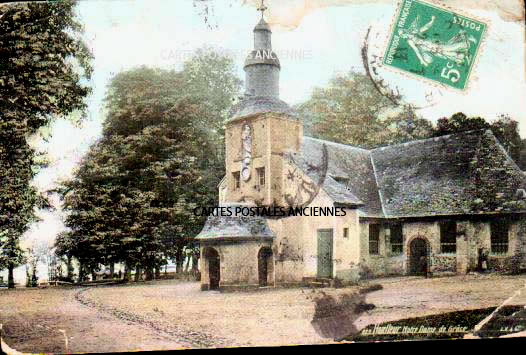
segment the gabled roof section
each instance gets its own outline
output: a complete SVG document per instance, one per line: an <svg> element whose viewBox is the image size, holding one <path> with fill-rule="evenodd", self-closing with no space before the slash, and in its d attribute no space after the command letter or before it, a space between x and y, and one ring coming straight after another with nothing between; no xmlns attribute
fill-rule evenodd
<svg viewBox="0 0 526 355"><path fill-rule="evenodd" d="M323 185L321 187L331 198L335 203L350 206L362 206L365 204L358 198L352 193L350 189L343 184L338 182L333 178L330 175L325 178Z"/></svg>
<svg viewBox="0 0 526 355"><path fill-rule="evenodd" d="M526 188L526 177L511 159L490 130L478 130L379 148L372 150L372 156L375 166L377 179L383 199L384 211L388 217L422 216L526 211L526 201L518 196L517 189Z"/></svg>
<svg viewBox="0 0 526 355"><path fill-rule="evenodd" d="M363 204L360 208L361 215L368 217L415 217L495 213L509 213L526 212L526 200L518 190L526 188L526 176L509 156L490 130L479 130L466 132L368 150L307 137L304 137L300 160L302 166L319 165L322 159L323 145L327 146L328 158L328 169L323 188L336 203Z"/></svg>
<svg viewBox="0 0 526 355"><path fill-rule="evenodd" d="M295 119L298 119L296 111L283 101L277 98L272 97L258 96L254 97L246 96L231 109L230 114L231 118L227 121L230 122L235 121L239 119L258 114L271 113L282 114Z"/></svg>
<svg viewBox="0 0 526 355"><path fill-rule="evenodd" d="M361 205L360 210L363 214L370 216L382 216L382 209L377 189L375 178L371 161L371 155L370 151L350 146L317 139L309 137L304 137L301 152L304 162L303 164L310 165L320 166L322 162L323 150L323 145L327 146L328 160L327 176L322 187L325 192L337 203L352 205Z"/></svg>

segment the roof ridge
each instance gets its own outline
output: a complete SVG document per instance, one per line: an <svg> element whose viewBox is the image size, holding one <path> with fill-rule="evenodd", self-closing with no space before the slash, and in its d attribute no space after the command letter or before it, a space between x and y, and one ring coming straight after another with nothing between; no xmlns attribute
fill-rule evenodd
<svg viewBox="0 0 526 355"><path fill-rule="evenodd" d="M345 148L349 148L371 153L375 151L382 150L387 148L405 145L410 145L438 139L446 139L455 136L467 134L471 134L477 132L491 133L494 136L493 132L488 128L486 129L479 129L457 132L445 135L427 138L414 140L402 143L398 143L384 146L370 149L367 149L351 145L325 140L308 136L304 136L304 138L320 142L327 144L338 146Z"/></svg>
<svg viewBox="0 0 526 355"><path fill-rule="evenodd" d="M373 154L370 154L370 161L373 169L373 173L375 180L376 188L380 202L380 204L382 211L383 216L386 217L388 216L385 209L383 196L381 190L380 186L378 182L378 178L376 168L373 157Z"/></svg>
<svg viewBox="0 0 526 355"><path fill-rule="evenodd" d="M489 128L487 131L490 131L487 133L491 133L490 137L491 136L495 142L497 146L505 156L508 162L511 162L511 164L517 171L522 173L523 172L522 170L504 147L502 144Z"/></svg>
<svg viewBox="0 0 526 355"><path fill-rule="evenodd" d="M471 130L467 131L457 132L445 135L427 138L409 141L404 143L399 143L375 148L371 150L371 152L380 151L388 148L400 146L404 146L416 144L434 140L445 139L449 138L453 136L465 135L466 134L471 134L475 132L482 132L486 133L488 131L492 134L493 134L490 129L474 129L476 130Z"/></svg>
<svg viewBox="0 0 526 355"><path fill-rule="evenodd" d="M303 137L311 140L318 141L323 143L328 144L339 146L346 148L350 148L366 152L371 152L372 150L367 149L355 146L344 144L326 140L321 139L307 136L305 136Z"/></svg>

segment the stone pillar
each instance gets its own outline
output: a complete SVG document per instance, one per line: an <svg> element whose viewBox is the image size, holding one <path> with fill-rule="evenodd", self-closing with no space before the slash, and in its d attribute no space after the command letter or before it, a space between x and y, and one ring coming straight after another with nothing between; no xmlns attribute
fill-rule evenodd
<svg viewBox="0 0 526 355"><path fill-rule="evenodd" d="M467 274L469 267L469 258L468 254L469 252L469 240L470 238L469 233L468 222L458 222L457 225L456 250L456 270L457 274Z"/></svg>
<svg viewBox="0 0 526 355"><path fill-rule="evenodd" d="M208 259L205 254L205 247L201 246L200 251L199 266L201 273L201 291L205 291L209 290L209 276Z"/></svg>

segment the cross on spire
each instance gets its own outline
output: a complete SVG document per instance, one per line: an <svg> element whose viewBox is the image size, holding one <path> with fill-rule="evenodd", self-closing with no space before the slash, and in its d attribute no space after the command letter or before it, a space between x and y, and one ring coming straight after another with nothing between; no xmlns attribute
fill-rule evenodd
<svg viewBox="0 0 526 355"><path fill-rule="evenodd" d="M263 19L264 15L264 12L268 9L265 5L264 0L261 0L261 3L257 10L257 11L261 11L261 16Z"/></svg>

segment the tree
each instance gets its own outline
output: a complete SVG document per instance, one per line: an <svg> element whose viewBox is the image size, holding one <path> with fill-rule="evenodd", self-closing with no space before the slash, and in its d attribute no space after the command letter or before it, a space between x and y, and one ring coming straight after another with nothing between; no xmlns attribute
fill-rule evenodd
<svg viewBox="0 0 526 355"><path fill-rule="evenodd" d="M47 124L55 117L60 116L65 117L75 110L83 111L86 107L84 99L90 92L89 87L83 83L82 79L89 79L92 71L90 64L91 54L81 38L82 27L75 17L74 8L76 2L71 0L40 3L32 2L11 4L0 8L0 54L3 59L0 69L0 108L2 124L10 123L28 133L33 133L41 127Z"/></svg>
<svg viewBox="0 0 526 355"><path fill-rule="evenodd" d="M203 121L200 124L208 131L210 143L213 144L219 159L223 160L224 146L224 123L229 118L230 110L234 101L239 95L241 87L242 81L237 77L235 64L231 56L220 54L213 50L205 47L197 50L191 58L184 63L181 73L182 83L187 96L203 103L207 103L209 114L202 116Z"/></svg>
<svg viewBox="0 0 526 355"><path fill-rule="evenodd" d="M526 171L526 139L523 139L521 142L521 148L519 154L519 158L518 162L517 162L520 168L524 171Z"/></svg>
<svg viewBox="0 0 526 355"><path fill-rule="evenodd" d="M202 48L197 50L191 58L184 63L181 73L182 83L185 89L186 94L194 99L208 102L211 114L202 118L206 120L205 124L210 126L217 130L221 129L226 119L228 118L232 104L239 94L242 82L236 75L236 68L232 57L226 55L222 55L209 48Z"/></svg>
<svg viewBox="0 0 526 355"><path fill-rule="evenodd" d="M205 219L193 215L193 206L215 204L216 187L224 172L218 132L229 109L239 81L234 77L231 62L206 52L199 52L181 72L142 67L119 73L111 80L106 97L107 116L104 125L102 138L90 150L72 180L64 184L65 206L69 212L66 221L76 243L84 243L90 255L96 255L98 260L105 263L117 261L125 262L127 270L137 267L137 278L141 269L145 269L147 278L153 277L153 270L159 268L167 257L176 257L179 263L182 259L182 249L199 231Z"/></svg>
<svg viewBox="0 0 526 355"><path fill-rule="evenodd" d="M20 261L18 244L20 236L27 230L29 224L35 220L34 209L45 205L45 201L30 184L36 167L35 153L27 144L27 137L34 133L57 117L66 117L73 111L83 111L86 107L84 100L91 90L83 82L90 77L92 69L90 65L91 55L80 36L82 28L75 18L74 9L75 1L67 0L59 2L36 2L18 3L0 7L0 53L2 60L0 71L0 153L2 189L0 191L0 231L7 231L9 238L8 254L9 286L13 287L12 277L13 269Z"/></svg>
<svg viewBox="0 0 526 355"><path fill-rule="evenodd" d="M73 274L73 268L72 261L74 254L76 254L75 246L75 242L72 237L71 233L65 231L58 234L55 240L54 246L55 248L55 255L59 257L66 257L67 273L66 277L68 280L72 280Z"/></svg>
<svg viewBox="0 0 526 355"><path fill-rule="evenodd" d="M327 88L315 88L309 100L297 107L298 111L306 118L305 132L315 137L365 148L372 148L380 146L404 142L410 140L429 137L433 125L428 121L418 117L412 106L406 105L396 107L390 99L380 94L368 76L353 71L347 74L334 77Z"/></svg>
<svg viewBox="0 0 526 355"><path fill-rule="evenodd" d="M496 121L491 124L491 129L496 137L506 150L512 159L524 170L525 166L521 164L521 149L523 148L523 144L519 132L519 123L507 115L500 115Z"/></svg>
<svg viewBox="0 0 526 355"><path fill-rule="evenodd" d="M34 174L31 167L32 150L25 142L25 137L12 130L0 130L0 160L2 164L0 171L0 181L2 181L2 188L0 192L0 231L4 236L0 249L4 262L0 263L0 269L8 268L8 288L14 288L13 269L23 262L23 253L19 245L19 238L29 228L29 224L37 219L33 209L39 202L38 194L30 184ZM11 142L11 147L7 146L4 142Z"/></svg>
<svg viewBox="0 0 526 355"><path fill-rule="evenodd" d="M23 250L19 247L19 241L16 234L11 233L8 229L0 232L0 269L8 269L8 288L14 288L14 282L13 271L16 266L22 265L25 261Z"/></svg>
<svg viewBox="0 0 526 355"><path fill-rule="evenodd" d="M27 250L26 257L26 261L28 269L31 268L31 278L27 280L27 286L36 287L38 284L37 269L38 263L42 261L46 261L50 253L50 249L47 243L35 240L33 240L30 247ZM27 274L29 277L29 272Z"/></svg>
<svg viewBox="0 0 526 355"><path fill-rule="evenodd" d="M460 112L453 115L449 118L442 118L438 120L433 136L440 136L474 130L490 129L508 153L512 159L524 169L524 166L521 159L521 149L523 149L523 144L518 129L518 122L512 119L507 115L500 115L497 120L491 123L487 122L484 118L478 117L469 117Z"/></svg>
<svg viewBox="0 0 526 355"><path fill-rule="evenodd" d="M485 129L489 129L491 126L486 120L480 117L468 117L463 113L460 112L453 115L449 118L441 118L437 121L437 125L434 133L433 134L435 137L452 134L460 132Z"/></svg>

